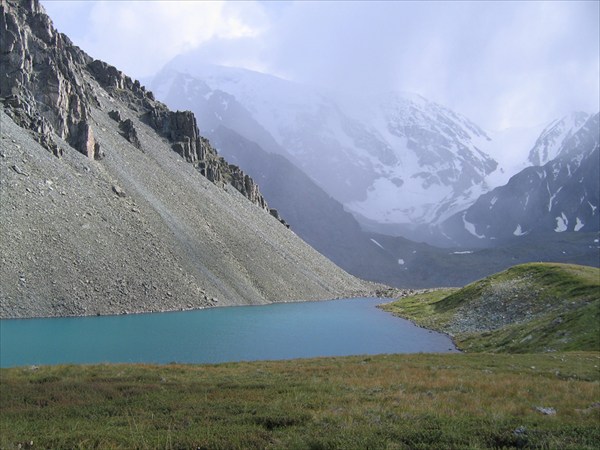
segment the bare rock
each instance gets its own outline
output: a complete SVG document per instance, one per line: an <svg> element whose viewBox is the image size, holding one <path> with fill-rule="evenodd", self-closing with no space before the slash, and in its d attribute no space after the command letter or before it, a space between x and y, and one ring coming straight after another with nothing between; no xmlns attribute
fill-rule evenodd
<svg viewBox="0 0 600 450"><path fill-rule="evenodd" d="M121 122L122 120L120 112L117 110L111 110L108 114L109 117L117 122Z"/></svg>
<svg viewBox="0 0 600 450"><path fill-rule="evenodd" d="M124 137L137 148L141 150L142 146L138 136L138 135L133 123L129 118L124 121L120 121L119 128L123 137Z"/></svg>
<svg viewBox="0 0 600 450"><path fill-rule="evenodd" d="M6 99L7 112L21 126L36 134L36 140L58 157L62 152L52 138L53 133L67 141L79 151L93 158L98 150L87 121L93 96L86 91L77 70L79 65L91 59L73 44L67 37L55 31L50 20L37 0L31 0L28 6L14 0L3 1L3 13L0 17L0 31L3 37L0 41L0 65L3 69L0 78L0 96Z"/></svg>
<svg viewBox="0 0 600 450"><path fill-rule="evenodd" d="M116 185L114 185L112 186L112 190L118 197L123 198L127 196L120 186Z"/></svg>
<svg viewBox="0 0 600 450"><path fill-rule="evenodd" d="M24 176L29 176L29 174L21 169L18 165L14 164L12 167L13 170L17 173Z"/></svg>
<svg viewBox="0 0 600 450"><path fill-rule="evenodd" d="M535 408L535 410L545 415L554 415L556 414L556 410L554 408L550 407L543 407L539 406Z"/></svg>

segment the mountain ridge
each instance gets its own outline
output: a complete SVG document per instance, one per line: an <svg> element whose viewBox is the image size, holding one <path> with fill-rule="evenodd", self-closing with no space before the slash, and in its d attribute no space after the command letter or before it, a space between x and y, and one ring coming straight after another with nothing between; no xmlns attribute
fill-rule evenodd
<svg viewBox="0 0 600 450"><path fill-rule="evenodd" d="M3 206L0 210L0 244L1 264L0 318L110 314L173 310L297 300L312 300L369 295L382 286L364 282L344 272L305 243L273 216L253 180L221 157L198 132L195 116L190 112L171 112L139 84L113 67L89 57L56 30L37 0L26 2L2 1L1 27L3 32L1 59L3 70L0 85L2 136L0 183Z"/></svg>

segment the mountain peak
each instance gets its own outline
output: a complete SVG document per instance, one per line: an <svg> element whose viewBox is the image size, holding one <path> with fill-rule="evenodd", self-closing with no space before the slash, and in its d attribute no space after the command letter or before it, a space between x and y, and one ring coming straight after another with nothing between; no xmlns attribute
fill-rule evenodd
<svg viewBox="0 0 600 450"><path fill-rule="evenodd" d="M575 111L559 119L552 121L542 132L530 152L527 160L534 165L541 166L554 159L560 155L563 150L563 144L581 128L592 115L585 112Z"/></svg>

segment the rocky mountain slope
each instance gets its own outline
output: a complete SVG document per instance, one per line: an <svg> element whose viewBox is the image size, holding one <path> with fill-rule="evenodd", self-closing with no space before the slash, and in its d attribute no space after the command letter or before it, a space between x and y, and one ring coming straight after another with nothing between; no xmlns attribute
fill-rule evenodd
<svg viewBox="0 0 600 450"><path fill-rule="evenodd" d="M529 158L542 161L550 155L556 156L541 166L531 166L513 176L506 185L497 188L483 195L469 208L446 221L441 227L444 234L453 237L456 243L476 245L493 245L529 234L575 232L598 232L600 228L599 196L600 188L599 183L600 175L599 142L600 129L599 114L595 114L579 125L574 133L565 133L564 120L545 131L530 154ZM563 138L551 140L553 134Z"/></svg>
<svg viewBox="0 0 600 450"><path fill-rule="evenodd" d="M244 138L230 129L220 126L209 134L212 142L227 159L243 167L261 186L262 191L269 201L290 224L292 230L318 251L349 272L363 278L399 285L401 268L393 257L380 250L361 229L358 223L350 213L346 212L341 204L328 195L303 172L281 155L267 153L256 144Z"/></svg>
<svg viewBox="0 0 600 450"><path fill-rule="evenodd" d="M107 64L91 58L55 30L38 1L25 2L3 1L0 27L2 31L0 93L2 104L1 121L0 236L1 272L0 317L16 317L99 314L194 308L217 305L254 304L276 301L321 299L362 294L374 287L351 276L312 249L274 217L254 181L237 167L227 163L199 133L194 115L189 112L172 112L139 84Z"/></svg>

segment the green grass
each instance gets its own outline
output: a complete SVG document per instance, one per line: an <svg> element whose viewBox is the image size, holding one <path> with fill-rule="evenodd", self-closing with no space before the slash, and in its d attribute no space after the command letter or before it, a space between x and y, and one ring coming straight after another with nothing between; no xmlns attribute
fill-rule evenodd
<svg viewBox="0 0 600 450"><path fill-rule="evenodd" d="M565 264L531 263L517 266L470 284L462 289L440 290L403 299L383 306L385 310L410 319L423 326L445 332L453 336L456 344L463 350L479 352L536 352L586 350L600 351L600 270L592 267Z"/></svg>
<svg viewBox="0 0 600 450"><path fill-rule="evenodd" d="M65 366L1 369L0 374L0 448L26 447L33 440L33 448L74 448L329 449L528 448L595 449L600 438L600 352L573 353L520 355L460 354L432 355L389 355L195 366L177 365L156 366L128 365ZM543 415L536 407L554 408L556 415Z"/></svg>
<svg viewBox="0 0 600 450"><path fill-rule="evenodd" d="M382 309L396 315L409 319L426 328L438 330L449 320L450 314L442 314L436 311L436 305L443 300L460 289L456 288L444 288L429 291L402 298L399 300L381 305Z"/></svg>

